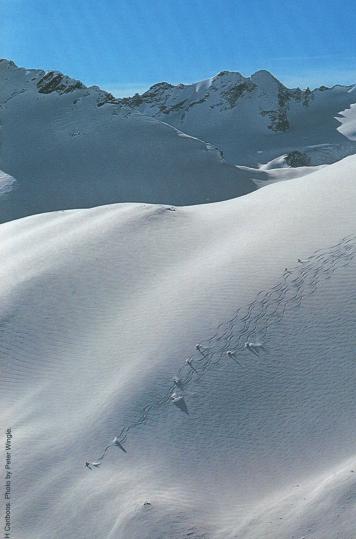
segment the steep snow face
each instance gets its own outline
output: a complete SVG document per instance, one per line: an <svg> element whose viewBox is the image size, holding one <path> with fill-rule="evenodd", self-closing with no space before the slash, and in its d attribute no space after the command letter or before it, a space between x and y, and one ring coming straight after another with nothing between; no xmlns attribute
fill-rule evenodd
<svg viewBox="0 0 356 539"><path fill-rule="evenodd" d="M201 141L157 120L132 111L98 88L86 88L79 82L55 72L46 73L42 71L19 69L12 62L0 61L0 119L1 127L0 168L16 180L4 196L0 196L0 221L5 221L32 214L60 209L88 207L120 201L149 202L186 205L226 199L244 194L256 188L249 175L224 162L219 151L212 145Z"/></svg>
<svg viewBox="0 0 356 539"><path fill-rule="evenodd" d="M352 156L300 179L268 186L241 198L209 205L177 208L139 204L121 204L87 210L53 212L0 225L1 262L0 281L1 425L12 428L13 488L12 512L16 539L80 538L103 539L207 538L212 539L285 539L291 537L321 539L352 538L356 525L354 506L356 422L354 333L356 300L353 290L356 266L355 207L356 188L355 179L356 157Z"/></svg>
<svg viewBox="0 0 356 539"><path fill-rule="evenodd" d="M338 131L344 135L344 136L353 141L356 141L356 104L352 104L349 108L340 112L338 117L336 119L342 124L338 127ZM356 87L351 90L354 91Z"/></svg>
<svg viewBox="0 0 356 539"><path fill-rule="evenodd" d="M15 182L14 178L8 174L7 174L0 170L0 196L6 193L11 191Z"/></svg>
<svg viewBox="0 0 356 539"><path fill-rule="evenodd" d="M145 93L120 101L134 109L163 120L190 134L211 142L223 150L225 158L232 163L252 166L270 161L279 156L296 150L305 152L312 165L330 163L356 152L356 144L343 135L334 116L356 101L356 87L337 86L333 88L322 87L315 90L288 89L267 71L260 71L247 78L238 73L224 71L211 79L198 84L174 86L166 83L156 84Z"/></svg>

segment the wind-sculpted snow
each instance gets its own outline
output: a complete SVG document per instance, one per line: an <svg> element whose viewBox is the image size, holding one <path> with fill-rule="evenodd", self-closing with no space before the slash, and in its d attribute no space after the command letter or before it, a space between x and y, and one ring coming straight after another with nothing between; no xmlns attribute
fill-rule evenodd
<svg viewBox="0 0 356 539"><path fill-rule="evenodd" d="M123 427L112 443L106 446L102 455L92 465L98 467L110 448L117 446L126 452L123 446L132 430L144 425L150 416L164 406L173 403L185 413L189 413L189 396L186 400L185 392L191 384L200 380L205 374L223 362L228 363L234 362L237 368L243 368L252 353L262 362L264 353L273 353L266 344L270 328L280 322L293 309L300 307L304 298L315 293L319 285L325 280L330 279L337 270L348 265L356 254L356 235L350 235L343 238L337 243L324 250L318 250L305 259L301 259L292 267L285 269L279 281L268 291L260 290L254 300L244 309L238 308L230 319L221 323L213 335L197 344L195 352L190 355L176 374L165 393L153 402L147 403L137 420Z"/></svg>
<svg viewBox="0 0 356 539"><path fill-rule="evenodd" d="M338 131L340 132L351 141L356 141L356 105L354 102L350 107L345 110L340 112L337 118L341 125L338 127ZM356 90L356 86L353 89L354 92Z"/></svg>
<svg viewBox="0 0 356 539"><path fill-rule="evenodd" d="M355 299L354 282L356 263L355 193L355 156L320 169L303 178L272 184L247 196L215 204L179 208L142 204L125 204L38 215L0 225L1 264L0 269L0 423L13 428L13 514L17 539L184 539L279 539L309 537L319 539L352 538L356 525L354 506L356 424Z"/></svg>

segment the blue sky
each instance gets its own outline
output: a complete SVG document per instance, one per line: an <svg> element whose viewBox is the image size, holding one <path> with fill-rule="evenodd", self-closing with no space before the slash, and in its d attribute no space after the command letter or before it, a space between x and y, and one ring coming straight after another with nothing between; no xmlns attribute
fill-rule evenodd
<svg viewBox="0 0 356 539"><path fill-rule="evenodd" d="M177 82L191 82L207 78L222 70L236 70L248 75L259 69L268 69L288 86L317 86L321 84L356 83L356 0L102 0L98 2L90 0L0 0L0 56L13 60L20 66L59 70L88 84L97 84L112 90L118 95L129 95L159 81Z"/></svg>

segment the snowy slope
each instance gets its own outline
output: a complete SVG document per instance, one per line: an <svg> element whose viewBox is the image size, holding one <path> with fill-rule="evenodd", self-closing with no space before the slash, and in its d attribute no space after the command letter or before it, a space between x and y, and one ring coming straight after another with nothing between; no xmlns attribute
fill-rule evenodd
<svg viewBox="0 0 356 539"><path fill-rule="evenodd" d="M339 133L340 132L350 140L355 141L356 139L356 104L351 104L350 107L340 112L338 119L341 124L338 128ZM351 91L353 92L356 88L355 86Z"/></svg>
<svg viewBox="0 0 356 539"><path fill-rule="evenodd" d="M355 272L356 237L355 233L356 157L352 156L297 180L272 184L244 197L214 204L179 208L142 204L119 204L87 210L53 212L0 225L1 260L0 273L1 425L13 428L13 536L17 539L167 539L284 539L289 538L352 539L356 525L354 502L356 483L356 410L355 391L356 373L354 327L356 319ZM127 452L116 446L109 447L98 469L86 470L85 461L95 462L116 435ZM174 388L172 378L177 374L183 382ZM245 341L263 345L245 349Z"/></svg>
<svg viewBox="0 0 356 539"><path fill-rule="evenodd" d="M86 88L79 82L54 72L21 69L3 59L0 63L0 169L15 180L5 196L0 182L0 222L32 214L59 209L89 207L116 202L150 202L172 204L193 204L230 198L253 191L256 187L247 174L224 162L219 151L211 145L184 134L158 120L131 111L125 106L119 105L113 97L96 87Z"/></svg>
<svg viewBox="0 0 356 539"><path fill-rule="evenodd" d="M338 128L339 123L335 117L340 112L356 102L356 87L350 86L321 87L313 90L288 89L267 71L258 71L250 77L243 77L240 73L224 71L209 79L195 84L174 86L167 83L156 84L143 94L121 100L125 105L167 122L192 135L215 144L222 150L227 161L242 165L255 166L259 163L265 163L279 156L298 150L306 154L308 160L314 165L333 162L347 155L356 153L356 147L354 139L349 140L348 135Z"/></svg>

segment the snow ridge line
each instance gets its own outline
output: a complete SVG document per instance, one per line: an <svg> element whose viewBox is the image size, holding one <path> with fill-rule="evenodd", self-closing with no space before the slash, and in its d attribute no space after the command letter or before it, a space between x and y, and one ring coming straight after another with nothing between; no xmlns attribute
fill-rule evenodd
<svg viewBox="0 0 356 539"><path fill-rule="evenodd" d="M348 265L356 254L356 235L352 234L342 238L337 244L323 250L319 249L304 260L298 259L298 263L290 269L285 268L281 278L276 284L267 291L263 290L259 291L254 299L243 312L239 307L230 319L218 325L214 334L196 346L196 351L187 358L184 365L180 367L169 388L161 398L144 406L140 416L133 422L125 426L110 444L106 446L103 453L96 462L86 462L87 467L99 467L111 446L116 446L127 452L123 446L127 439L130 431L144 424L148 419L150 414L167 404L173 403L185 413L187 409L184 398L184 390L190 383L199 381L207 371L219 365L222 361L232 359L238 366L242 367L243 353L250 352L257 356L264 350L263 344L272 325L278 324L289 311L300 306L305 296L313 294L317 289L320 281L330 279L337 269Z"/></svg>

